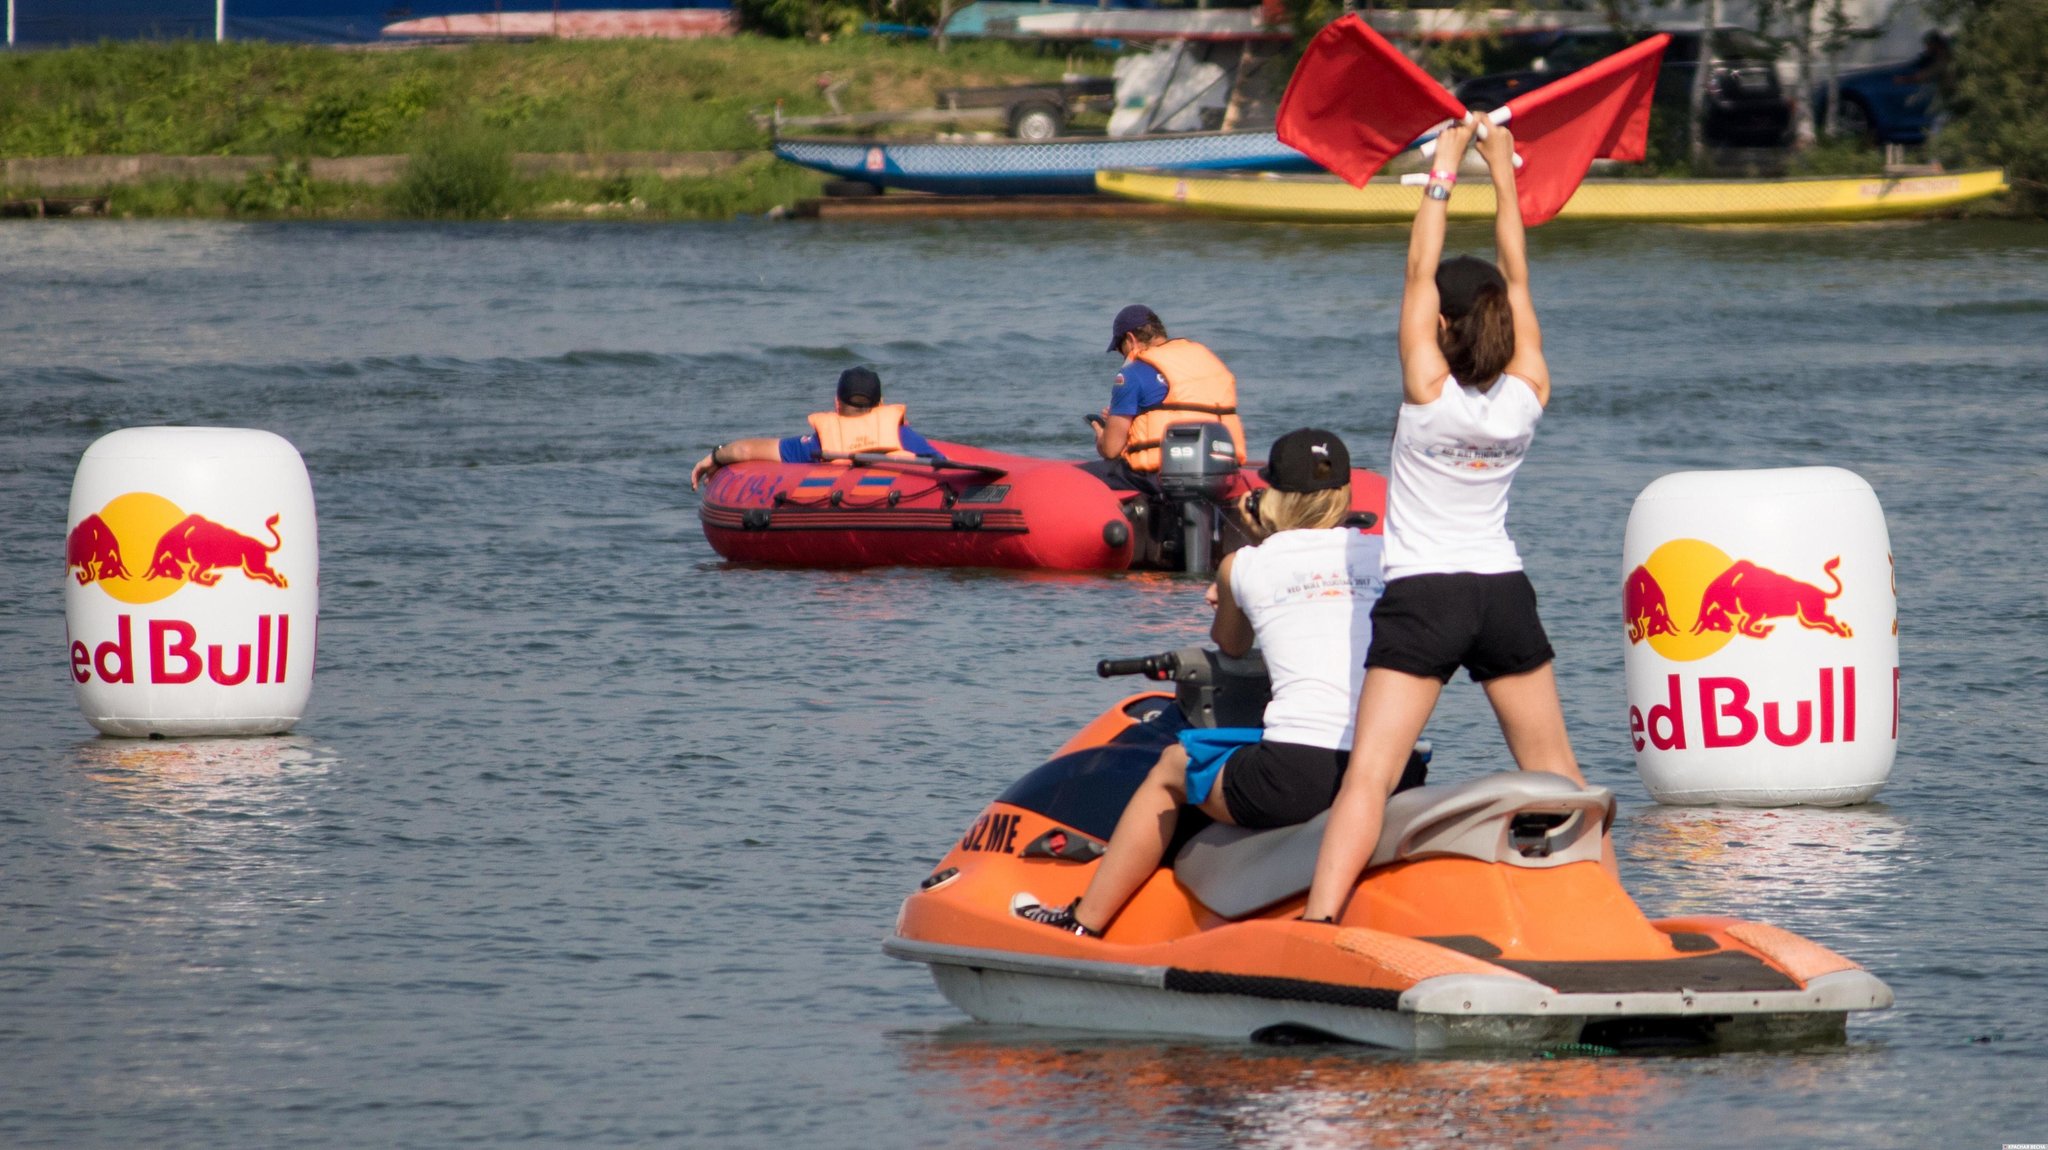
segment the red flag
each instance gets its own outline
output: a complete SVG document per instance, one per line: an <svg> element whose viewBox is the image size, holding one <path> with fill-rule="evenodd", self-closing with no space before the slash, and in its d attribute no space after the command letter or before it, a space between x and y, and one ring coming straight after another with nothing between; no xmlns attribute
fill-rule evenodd
<svg viewBox="0 0 2048 1150"><path fill-rule="evenodd" d="M1362 187L1387 161L1438 122L1464 116L1465 108L1447 91L1353 13L1331 23L1315 36L1290 80L1277 115L1278 138L1353 185Z"/></svg>
<svg viewBox="0 0 2048 1150"><path fill-rule="evenodd" d="M1596 157L1637 163L1645 158L1652 97L1661 56L1671 37L1661 33L1565 77L1510 100L1506 106L1512 115L1508 122L1525 165L1517 176L1518 197L1526 225L1533 226L1553 218L1577 189Z"/></svg>

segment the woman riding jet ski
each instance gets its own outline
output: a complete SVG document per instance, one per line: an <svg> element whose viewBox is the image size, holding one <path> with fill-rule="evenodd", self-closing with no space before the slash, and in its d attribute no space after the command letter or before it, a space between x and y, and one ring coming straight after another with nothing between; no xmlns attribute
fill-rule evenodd
<svg viewBox="0 0 2048 1150"><path fill-rule="evenodd" d="M903 905L887 953L928 964L942 993L971 1016L991 1022L1256 1040L1316 1035L1411 1050L1671 1042L1728 1046L1842 1038L1848 1012L1890 1006L1891 989L1852 961L1781 928L1725 917L1646 918L1600 861L1601 832L1615 810L1611 793L1549 774L1518 772L1405 790L1388 801L1382 837L1336 924L1300 922L1325 819L1262 833L1213 824L1185 838L1097 938L1053 929L1013 914L1014 893L1029 890L1050 906L1081 896L1118 817L1163 750L1187 727L1255 726L1266 702L1263 664L1193 649L1101 664L1097 671L1175 680L1178 695L1144 692L1102 713L1047 761L996 798Z"/></svg>

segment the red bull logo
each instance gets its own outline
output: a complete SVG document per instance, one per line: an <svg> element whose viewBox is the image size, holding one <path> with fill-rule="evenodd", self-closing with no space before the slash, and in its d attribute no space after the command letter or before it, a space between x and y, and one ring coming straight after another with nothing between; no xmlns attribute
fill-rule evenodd
<svg viewBox="0 0 2048 1150"><path fill-rule="evenodd" d="M278 588L289 586L284 575L271 566L270 558L284 543L278 528L281 515L271 515L263 524L270 537L269 543L197 514L188 514L169 500L151 493L132 492L114 498L97 513L86 516L70 532L67 543L67 569L80 585L95 584L115 599L138 605L163 599L190 583L213 588L231 571ZM148 561L139 571L131 566L130 558L148 555Z"/></svg>
<svg viewBox="0 0 2048 1150"><path fill-rule="evenodd" d="M1766 700L1754 699L1755 688L1737 676L1703 676L1696 681L1696 708L1689 717L1684 679L1678 674L1666 675L1666 698L1646 708L1629 707L1631 741L1635 749L1686 750L1690 740L1707 749L1747 747L1761 737L1769 744L1782 747L1857 741L1857 696L1855 667L1818 667L1812 696ZM1894 678L1894 709L1896 713L1896 682Z"/></svg>
<svg viewBox="0 0 2048 1150"><path fill-rule="evenodd" d="M1694 539L1676 539L1663 544L1624 578L1623 613L1630 644L1647 642L1662 656L1677 661L1692 661L1715 653L1738 635L1758 639L1768 638L1782 620L1796 622L1799 627L1843 638L1852 637L1852 629L1832 613L1830 605L1844 590L1837 556L1824 563L1820 574L1832 584L1831 590L1743 559L1737 561L1709 543Z"/></svg>
<svg viewBox="0 0 2048 1150"><path fill-rule="evenodd" d="M260 684L287 682L290 648L290 615L257 615L252 642L201 645L197 626L178 619L149 619L139 656L134 621L127 613L116 617L114 638L90 648L83 639L70 642L71 673L80 685L98 680L129 685L141 681L160 686L196 683L203 674L213 683L230 687L249 682Z"/></svg>

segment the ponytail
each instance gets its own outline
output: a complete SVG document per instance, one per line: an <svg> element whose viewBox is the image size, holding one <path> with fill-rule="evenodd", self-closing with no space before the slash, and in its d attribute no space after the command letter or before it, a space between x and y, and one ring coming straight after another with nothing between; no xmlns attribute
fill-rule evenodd
<svg viewBox="0 0 2048 1150"><path fill-rule="evenodd" d="M1515 352L1515 336L1512 311L1504 288L1494 283L1478 288L1468 313L1449 321L1438 333L1439 346L1448 363L1452 376L1462 384L1485 390L1501 375Z"/></svg>

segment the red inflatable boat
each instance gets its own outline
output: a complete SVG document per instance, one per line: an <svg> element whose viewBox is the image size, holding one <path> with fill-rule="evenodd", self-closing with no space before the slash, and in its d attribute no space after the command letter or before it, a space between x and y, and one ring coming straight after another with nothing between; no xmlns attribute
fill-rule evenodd
<svg viewBox="0 0 2048 1150"><path fill-rule="evenodd" d="M1091 570L1155 569L1206 573L1222 555L1249 541L1234 501L1262 484L1254 466L1238 469L1227 437L1198 430L1215 425L1177 425L1168 431L1166 468L1155 492L1118 491L1076 462L1015 456L949 443L934 443L944 458L904 460L872 455L822 464L742 462L718 470L703 493L700 516L708 541L722 557L738 561L825 567L892 565ZM1375 473L1353 469L1351 522L1366 531L1380 531L1386 482ZM1188 430L1176 472L1174 434Z"/></svg>

